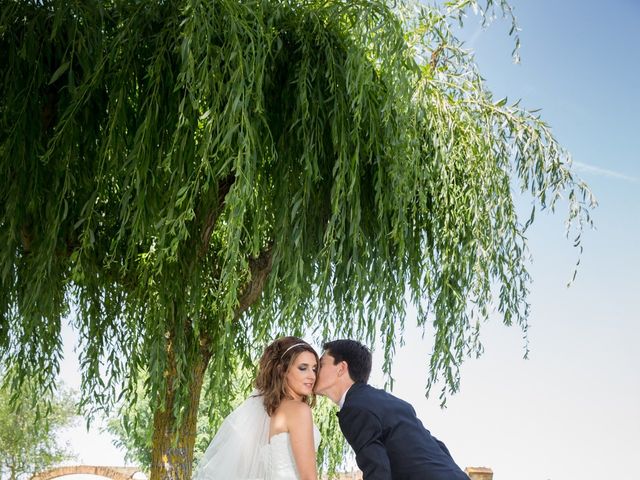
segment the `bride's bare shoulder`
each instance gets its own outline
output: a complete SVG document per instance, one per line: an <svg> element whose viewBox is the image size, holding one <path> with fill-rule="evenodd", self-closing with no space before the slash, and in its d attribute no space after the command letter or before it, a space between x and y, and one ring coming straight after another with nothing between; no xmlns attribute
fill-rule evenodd
<svg viewBox="0 0 640 480"><path fill-rule="evenodd" d="M282 401L282 402L279 408L278 408L283 414L289 418L305 418L310 417L311 413L311 409L307 403L298 400L286 399Z"/></svg>
<svg viewBox="0 0 640 480"><path fill-rule="evenodd" d="M295 400L284 399L271 417L270 426L270 435L273 436L279 433L289 432L292 426L312 424L312 418L310 406L303 402Z"/></svg>

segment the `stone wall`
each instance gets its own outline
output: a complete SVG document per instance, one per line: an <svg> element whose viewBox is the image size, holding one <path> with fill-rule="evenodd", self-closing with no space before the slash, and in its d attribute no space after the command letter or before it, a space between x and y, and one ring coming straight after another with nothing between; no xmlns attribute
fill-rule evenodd
<svg viewBox="0 0 640 480"><path fill-rule="evenodd" d="M134 475L141 470L137 468L102 466L98 466L79 465L75 466L67 466L54 468L37 474L30 480L50 480L67 475L86 474L96 475L116 480L131 480Z"/></svg>

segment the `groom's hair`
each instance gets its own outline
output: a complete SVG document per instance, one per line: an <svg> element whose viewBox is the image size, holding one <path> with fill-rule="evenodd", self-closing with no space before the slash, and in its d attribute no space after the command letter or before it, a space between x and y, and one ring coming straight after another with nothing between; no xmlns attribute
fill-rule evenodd
<svg viewBox="0 0 640 480"><path fill-rule="evenodd" d="M323 346L323 350L331 355L334 359L334 364L344 361L347 363L349 375L354 382L359 383L367 383L369 378L372 366L372 356L370 350L364 345L357 341L349 339L341 339L327 342Z"/></svg>

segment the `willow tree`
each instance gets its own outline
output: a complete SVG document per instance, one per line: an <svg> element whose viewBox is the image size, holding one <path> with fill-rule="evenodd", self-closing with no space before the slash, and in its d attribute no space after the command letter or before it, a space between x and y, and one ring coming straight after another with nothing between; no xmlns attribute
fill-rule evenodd
<svg viewBox="0 0 640 480"><path fill-rule="evenodd" d="M107 409L119 394L133 398L141 371L154 413L151 479L190 477L196 415L204 374L211 375L211 394L223 406L235 376L277 332L302 333L311 329L322 337L383 338L388 366L403 329L407 301L417 306L417 322L434 336L429 383L442 378L454 392L459 382L458 367L467 354L479 352L478 327L494 304L507 322L527 326L526 225L515 213L512 187L528 191L537 209L553 207L562 195L568 195L570 224L588 223L589 192L572 174L569 160L541 119L516 105L493 101L472 60L449 29L475 1L453 2L443 7L418 7L380 0L317 1L155 0L1 0L0 41L0 361L50 389L61 355L60 324L73 307L79 334L85 408ZM511 13L506 3L489 1L479 7Z"/></svg>

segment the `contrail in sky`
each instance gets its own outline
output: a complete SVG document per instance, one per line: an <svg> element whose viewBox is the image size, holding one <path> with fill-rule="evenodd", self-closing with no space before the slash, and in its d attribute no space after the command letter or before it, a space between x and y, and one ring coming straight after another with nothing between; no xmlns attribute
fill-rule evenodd
<svg viewBox="0 0 640 480"><path fill-rule="evenodd" d="M601 176L616 178L636 183L640 183L640 179L614 171L605 169L580 162L574 160L573 164L577 170L592 173Z"/></svg>

